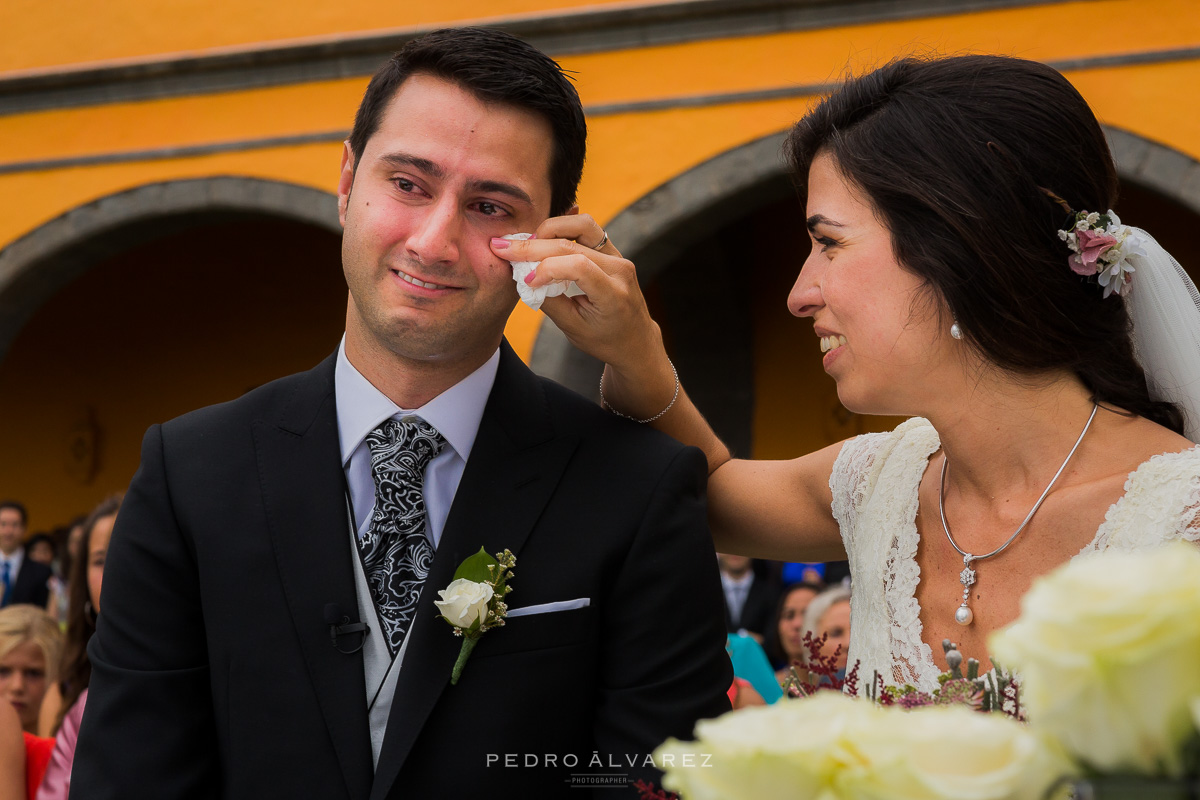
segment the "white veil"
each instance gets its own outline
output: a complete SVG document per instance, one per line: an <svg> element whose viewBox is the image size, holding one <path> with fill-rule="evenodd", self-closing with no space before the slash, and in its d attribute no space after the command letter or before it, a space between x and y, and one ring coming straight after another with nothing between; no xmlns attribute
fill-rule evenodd
<svg viewBox="0 0 1200 800"><path fill-rule="evenodd" d="M1185 413L1185 436L1194 442L1200 443L1200 293L1191 279L1174 258L1143 230L1134 228L1135 232L1144 238L1144 255L1130 255L1129 260L1135 271L1126 301L1133 324L1132 340L1136 357L1145 372L1151 399L1169 401L1178 405Z"/></svg>

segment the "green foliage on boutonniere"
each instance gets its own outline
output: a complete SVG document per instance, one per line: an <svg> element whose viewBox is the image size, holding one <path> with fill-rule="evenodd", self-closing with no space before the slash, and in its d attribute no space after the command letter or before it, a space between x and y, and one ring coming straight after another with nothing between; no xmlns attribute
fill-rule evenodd
<svg viewBox="0 0 1200 800"><path fill-rule="evenodd" d="M512 588L508 582L513 576L512 569L515 565L515 556L507 549L493 558L482 547L479 552L467 558L459 565L449 586L438 592L441 599L433 602L441 612L439 616L453 627L454 634L463 638L462 646L452 672L451 684L457 683L467 659L480 637L491 628L503 626L508 608L505 598Z"/></svg>

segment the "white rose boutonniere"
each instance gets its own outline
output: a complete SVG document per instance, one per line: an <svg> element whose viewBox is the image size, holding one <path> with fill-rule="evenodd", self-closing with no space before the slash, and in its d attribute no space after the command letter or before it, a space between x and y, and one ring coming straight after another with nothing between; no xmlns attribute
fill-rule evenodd
<svg viewBox="0 0 1200 800"><path fill-rule="evenodd" d="M439 592L443 600L434 602L441 612L442 618L457 628L468 629L487 616L490 601L496 595L492 585L460 578L452 582L446 589Z"/></svg>
<svg viewBox="0 0 1200 800"><path fill-rule="evenodd" d="M507 549L494 558L481 548L479 552L464 560L455 572L453 581L438 593L442 600L433 601L442 618L453 627L454 634L463 638L462 646L452 671L451 684L457 684L467 659L481 636L491 628L504 626L508 606L505 599L512 587L508 583L515 565L515 556Z"/></svg>
<svg viewBox="0 0 1200 800"><path fill-rule="evenodd" d="M1175 543L1149 551L1100 553L1073 561L1037 580L1022 601L1019 620L993 635L989 646L996 659L1021 674L1024 705L1032 725L1060 741L1071 755L1093 769L1104 773L1131 772L1145 775L1176 777L1185 771L1185 743L1197 733L1192 707L1200 692L1200 550L1187 543Z"/></svg>

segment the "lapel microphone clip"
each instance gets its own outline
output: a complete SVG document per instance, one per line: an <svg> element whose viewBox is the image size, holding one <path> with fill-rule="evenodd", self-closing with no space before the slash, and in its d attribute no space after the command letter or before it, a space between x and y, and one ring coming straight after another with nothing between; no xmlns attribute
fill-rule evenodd
<svg viewBox="0 0 1200 800"><path fill-rule="evenodd" d="M329 632L332 646L341 653L349 655L359 652L364 646L370 629L367 624L360 622L351 623L349 617L341 612L340 604L330 603L324 607L324 618L325 624L329 625ZM357 645L348 650L341 647L339 643L339 637L355 634L360 635Z"/></svg>

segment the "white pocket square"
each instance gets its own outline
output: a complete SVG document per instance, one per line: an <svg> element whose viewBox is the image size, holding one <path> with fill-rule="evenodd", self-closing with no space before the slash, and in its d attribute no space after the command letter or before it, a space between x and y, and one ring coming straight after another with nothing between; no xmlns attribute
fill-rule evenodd
<svg viewBox="0 0 1200 800"><path fill-rule="evenodd" d="M587 597L517 608L507 610L507 618L582 608L590 605L590 598Z"/></svg>

